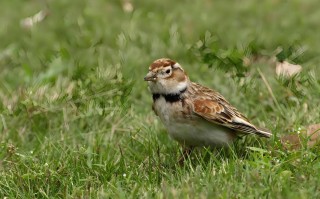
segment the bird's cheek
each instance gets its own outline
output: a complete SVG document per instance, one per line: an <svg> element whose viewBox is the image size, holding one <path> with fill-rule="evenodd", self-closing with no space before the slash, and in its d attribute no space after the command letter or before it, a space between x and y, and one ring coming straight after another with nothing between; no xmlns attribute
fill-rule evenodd
<svg viewBox="0 0 320 199"><path fill-rule="evenodd" d="M151 91L157 92L158 88L157 90L158 86L157 82L155 82L149 81L148 84Z"/></svg>
<svg viewBox="0 0 320 199"><path fill-rule="evenodd" d="M157 82L153 81L148 81L148 85L151 87L152 87L156 86Z"/></svg>
<svg viewBox="0 0 320 199"><path fill-rule="evenodd" d="M164 82L165 87L171 88L172 87L175 85L175 82L171 80L168 80Z"/></svg>

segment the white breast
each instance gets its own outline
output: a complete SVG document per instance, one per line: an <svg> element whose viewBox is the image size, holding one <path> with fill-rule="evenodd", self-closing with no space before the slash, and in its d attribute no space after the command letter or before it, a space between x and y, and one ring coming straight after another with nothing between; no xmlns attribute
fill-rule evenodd
<svg viewBox="0 0 320 199"><path fill-rule="evenodd" d="M172 103L166 102L162 96L155 101L154 107L158 115L168 131L169 135L176 140L182 144L193 146L217 146L226 145L233 140L234 137L231 130L225 127L219 126L213 123L208 122L204 119L194 115L192 118L186 118L179 116L183 108L181 102L176 102Z"/></svg>

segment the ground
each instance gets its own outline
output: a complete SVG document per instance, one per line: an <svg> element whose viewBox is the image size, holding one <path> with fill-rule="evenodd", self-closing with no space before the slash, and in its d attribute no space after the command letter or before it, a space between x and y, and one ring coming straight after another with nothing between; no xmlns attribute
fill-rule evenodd
<svg viewBox="0 0 320 199"><path fill-rule="evenodd" d="M320 50L319 35L320 2L315 0L269 1L210 1L206 0L192 1L120 1L86 0L70 1L66 0L28 1L11 0L0 2L0 198L255 198L320 198L320 174L319 146L310 147L305 143L297 150L285 149L279 140L283 135L304 133L309 125L319 123L320 85ZM152 98L143 79L151 62L160 57L169 57L179 62L185 69L192 80L217 90L257 125L272 131L275 135L270 139L248 137L241 139L229 148L215 149L198 148L182 166L176 164L181 152L180 146L169 138L164 127L151 110ZM302 72L290 78L276 76L275 63L283 60L302 66ZM48 16L38 23L34 20L32 25L24 24L22 20L35 14L42 9Z"/></svg>

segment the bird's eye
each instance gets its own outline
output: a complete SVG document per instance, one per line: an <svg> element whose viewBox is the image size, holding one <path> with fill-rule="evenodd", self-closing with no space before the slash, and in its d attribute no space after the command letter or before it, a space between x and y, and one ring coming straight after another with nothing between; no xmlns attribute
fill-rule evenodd
<svg viewBox="0 0 320 199"><path fill-rule="evenodd" d="M170 68L169 70L168 68L165 72L168 74L171 72Z"/></svg>

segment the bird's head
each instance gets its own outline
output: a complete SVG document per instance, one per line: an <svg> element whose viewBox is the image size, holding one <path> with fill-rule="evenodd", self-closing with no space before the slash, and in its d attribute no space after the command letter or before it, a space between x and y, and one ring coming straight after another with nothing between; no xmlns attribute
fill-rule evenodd
<svg viewBox="0 0 320 199"><path fill-rule="evenodd" d="M173 94L178 93L187 88L189 81L189 80L186 74L181 66L176 62L172 60L166 58L162 58L162 59L155 60L149 67L149 71L143 80L148 81L149 87L152 93L167 94Z"/></svg>

